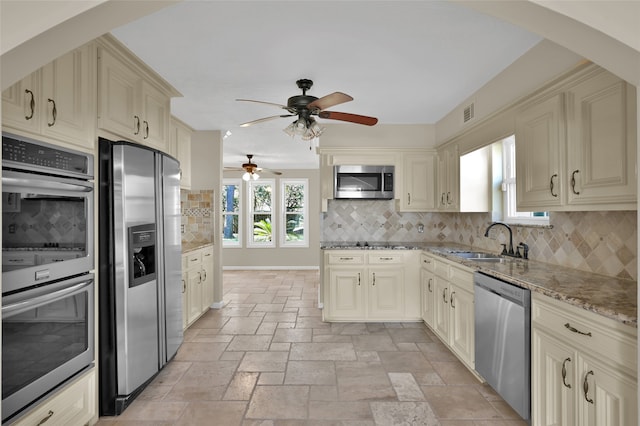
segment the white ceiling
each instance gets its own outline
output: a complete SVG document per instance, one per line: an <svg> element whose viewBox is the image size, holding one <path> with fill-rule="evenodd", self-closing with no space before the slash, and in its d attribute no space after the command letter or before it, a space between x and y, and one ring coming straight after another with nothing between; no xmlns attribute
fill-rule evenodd
<svg viewBox="0 0 640 426"><path fill-rule="evenodd" d="M317 154L309 149L309 142L291 138L282 131L295 117L281 118L246 128L239 128L240 123L287 112L272 106L234 101L240 97L285 105L288 97L301 94L295 83L300 78L311 78L315 84L307 94L320 97L339 90L355 98L330 110L374 116L383 124L434 124L539 41L540 37L510 24L446 1L217 1L187 0L112 31L115 36L185 96L171 100L172 113L197 130L219 130L232 132L224 141L224 166L239 166L250 152L260 166L270 168L315 168L318 164ZM320 124L339 122L319 119Z"/></svg>

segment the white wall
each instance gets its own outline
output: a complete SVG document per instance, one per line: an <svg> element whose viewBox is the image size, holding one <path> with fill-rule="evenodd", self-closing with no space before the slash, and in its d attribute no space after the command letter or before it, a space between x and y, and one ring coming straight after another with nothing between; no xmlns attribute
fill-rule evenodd
<svg viewBox="0 0 640 426"><path fill-rule="evenodd" d="M275 185L279 193L280 179L308 178L308 200L308 224L309 246L292 248L246 248L246 237L247 209L242 209L241 222L245 227L243 248L228 247L223 249L222 262L224 269L312 269L319 268L320 260L320 195L319 190L320 186L318 169L301 169L297 170L288 169L280 170L283 174L278 177L263 174L264 178L275 178ZM224 178L240 178L243 172L224 172ZM246 186L243 180L243 200L247 200ZM276 215L280 214L278 205L275 211Z"/></svg>
<svg viewBox="0 0 640 426"><path fill-rule="evenodd" d="M435 126L428 124L405 125L383 124L378 124L375 126L364 126L348 124L338 124L324 123L325 131L320 139L321 148L332 147L391 147L396 146L406 148L424 148L434 147L436 143L435 136Z"/></svg>

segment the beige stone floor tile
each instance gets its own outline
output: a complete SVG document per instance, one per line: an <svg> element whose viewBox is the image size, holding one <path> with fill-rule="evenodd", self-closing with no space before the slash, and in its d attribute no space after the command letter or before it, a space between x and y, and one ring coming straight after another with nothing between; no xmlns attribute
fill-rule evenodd
<svg viewBox="0 0 640 426"><path fill-rule="evenodd" d="M309 406L309 418L319 420L370 420L373 418L370 406L368 402L363 402L357 401L353 402L335 401L310 401Z"/></svg>
<svg viewBox="0 0 640 426"><path fill-rule="evenodd" d="M195 361L199 362L204 361L212 361L217 360L224 351L227 345L226 343L212 343L184 342L179 349L174 359L177 361Z"/></svg>
<svg viewBox="0 0 640 426"><path fill-rule="evenodd" d="M232 340L227 347L226 350L231 351L264 351L268 350L271 342L272 337L269 335L241 335L239 336L234 336Z"/></svg>
<svg viewBox="0 0 640 426"><path fill-rule="evenodd" d="M293 328L291 329L277 329L274 334L273 338L273 342L312 342L312 329L301 329Z"/></svg>
<svg viewBox="0 0 640 426"><path fill-rule="evenodd" d="M422 391L433 410L439 419L493 420L500 420L502 417L492 405L479 393L475 387L465 386L423 386Z"/></svg>
<svg viewBox="0 0 640 426"><path fill-rule="evenodd" d="M256 334L263 334L271 336L277 328L278 324L279 323L273 322L262 322L258 328L256 332Z"/></svg>
<svg viewBox="0 0 640 426"><path fill-rule="evenodd" d="M178 382L184 374L191 366L193 362L182 362L175 360L173 360L164 367L158 374L154 380L153 384L160 385L164 385L171 386Z"/></svg>
<svg viewBox="0 0 640 426"><path fill-rule="evenodd" d="M373 362L336 362L336 369L339 400L344 401L387 400L396 399L396 394L393 388L386 372L379 363Z"/></svg>
<svg viewBox="0 0 640 426"><path fill-rule="evenodd" d="M284 372L261 372L258 382L258 385L280 385L284 384L284 380L285 374Z"/></svg>
<svg viewBox="0 0 640 426"><path fill-rule="evenodd" d="M286 352L290 351L291 343L284 343L272 342L269 348L270 351L286 351Z"/></svg>
<svg viewBox="0 0 640 426"><path fill-rule="evenodd" d="M459 361L452 362L433 362L431 363L434 369L446 384L451 385L459 385L463 384L472 385L479 385L480 381Z"/></svg>
<svg viewBox="0 0 640 426"><path fill-rule="evenodd" d="M371 402L371 408L376 425L403 425L438 426L439 422L430 406L427 402Z"/></svg>
<svg viewBox="0 0 640 426"><path fill-rule="evenodd" d="M395 344L396 343L428 343L432 341L432 340L426 333L423 328L389 328L388 333Z"/></svg>
<svg viewBox="0 0 640 426"><path fill-rule="evenodd" d="M152 383L144 389L141 393L137 398L137 400L156 401L161 400L172 390L173 386L167 385L160 385Z"/></svg>
<svg viewBox="0 0 640 426"><path fill-rule="evenodd" d="M392 385L396 393L398 401L424 401L425 398L417 382L411 373L399 373L389 372L388 375Z"/></svg>
<svg viewBox="0 0 640 426"><path fill-rule="evenodd" d="M433 372L434 368L431 364L421 352L401 352L378 352L383 366L389 372L403 372L414 373L417 375L429 372Z"/></svg>
<svg viewBox="0 0 640 426"><path fill-rule="evenodd" d="M131 421L135 420L150 421L175 421L182 415L188 404L187 402L157 401L134 400L128 408L119 416L119 420Z"/></svg>
<svg viewBox="0 0 640 426"><path fill-rule="evenodd" d="M311 385L310 388L310 401L338 401L338 393L337 386L325 386Z"/></svg>
<svg viewBox="0 0 640 426"><path fill-rule="evenodd" d="M257 386L251 400L246 414L246 418L251 419L308 419L309 391L309 386Z"/></svg>
<svg viewBox="0 0 640 426"><path fill-rule="evenodd" d="M184 411L183 415L173 424L176 426L208 426L215 425L234 426L241 426L247 402L236 402L226 401L222 402L214 401L212 402L193 402L188 405Z"/></svg>
<svg viewBox="0 0 640 426"><path fill-rule="evenodd" d="M253 310L253 312L283 312L285 305L283 304L261 303L258 303Z"/></svg>
<svg viewBox="0 0 640 426"><path fill-rule="evenodd" d="M393 342L390 336L386 335L358 335L350 337L352 338L353 345L356 351L396 351L398 350L397 346Z"/></svg>
<svg viewBox="0 0 640 426"><path fill-rule="evenodd" d="M244 317L231 317L225 324L222 328L220 332L222 334L231 334L235 335L240 334L255 334L262 321L260 318Z"/></svg>
<svg viewBox="0 0 640 426"><path fill-rule="evenodd" d="M291 348L290 357L291 360L319 360L342 361L353 361L357 359L353 344L349 343L293 343Z"/></svg>
<svg viewBox="0 0 640 426"><path fill-rule="evenodd" d="M233 377L222 399L225 400L248 401L250 398L259 377L259 373L249 372L238 372Z"/></svg>
<svg viewBox="0 0 640 426"><path fill-rule="evenodd" d="M247 352L241 362L240 366L238 367L238 371L261 372L284 372L286 368L286 364L288 360L288 354L284 352Z"/></svg>
<svg viewBox="0 0 640 426"><path fill-rule="evenodd" d="M336 372L334 363L331 361L293 361L288 362L285 374L285 385L336 385Z"/></svg>

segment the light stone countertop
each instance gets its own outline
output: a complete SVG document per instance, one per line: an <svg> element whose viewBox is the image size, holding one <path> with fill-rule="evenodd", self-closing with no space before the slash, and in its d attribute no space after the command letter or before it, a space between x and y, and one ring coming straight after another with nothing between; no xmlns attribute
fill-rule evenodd
<svg viewBox="0 0 640 426"><path fill-rule="evenodd" d="M449 243L377 243L372 249L400 249L420 249L442 257L488 275L604 316L633 327L637 329L637 281L620 279L541 262L505 257L503 262L479 262L458 257L450 251L478 250L461 244ZM364 249L351 243L323 243L321 249Z"/></svg>
<svg viewBox="0 0 640 426"><path fill-rule="evenodd" d="M213 244L211 241L194 241L190 242L182 242L182 254L186 254L193 251L209 246Z"/></svg>

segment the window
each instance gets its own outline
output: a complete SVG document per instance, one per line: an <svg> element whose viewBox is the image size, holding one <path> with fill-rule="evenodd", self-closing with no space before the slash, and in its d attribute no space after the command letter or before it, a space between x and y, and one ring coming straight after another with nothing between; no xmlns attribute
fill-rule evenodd
<svg viewBox="0 0 640 426"><path fill-rule="evenodd" d="M275 243L272 232L273 220L273 195L274 180L261 180L259 181L252 181L248 182L248 198L249 202L248 223L248 229L252 230L249 235L248 242L248 247L274 247Z"/></svg>
<svg viewBox="0 0 640 426"><path fill-rule="evenodd" d="M241 237L240 216L241 184L242 180L224 180L222 191L222 226L223 224L222 236L223 246L230 247L237 246L241 246Z"/></svg>
<svg viewBox="0 0 640 426"><path fill-rule="evenodd" d="M503 195L503 220L508 223L549 225L549 217L548 212L519 212L516 208L516 159L515 136L513 135L502 140L503 164L503 181L502 185Z"/></svg>
<svg viewBox="0 0 640 426"><path fill-rule="evenodd" d="M281 229L281 247L294 246L299 247L301 246L308 247L307 224L307 194L308 180L304 179L297 179L293 180L281 180L281 189L282 209L280 229Z"/></svg>

